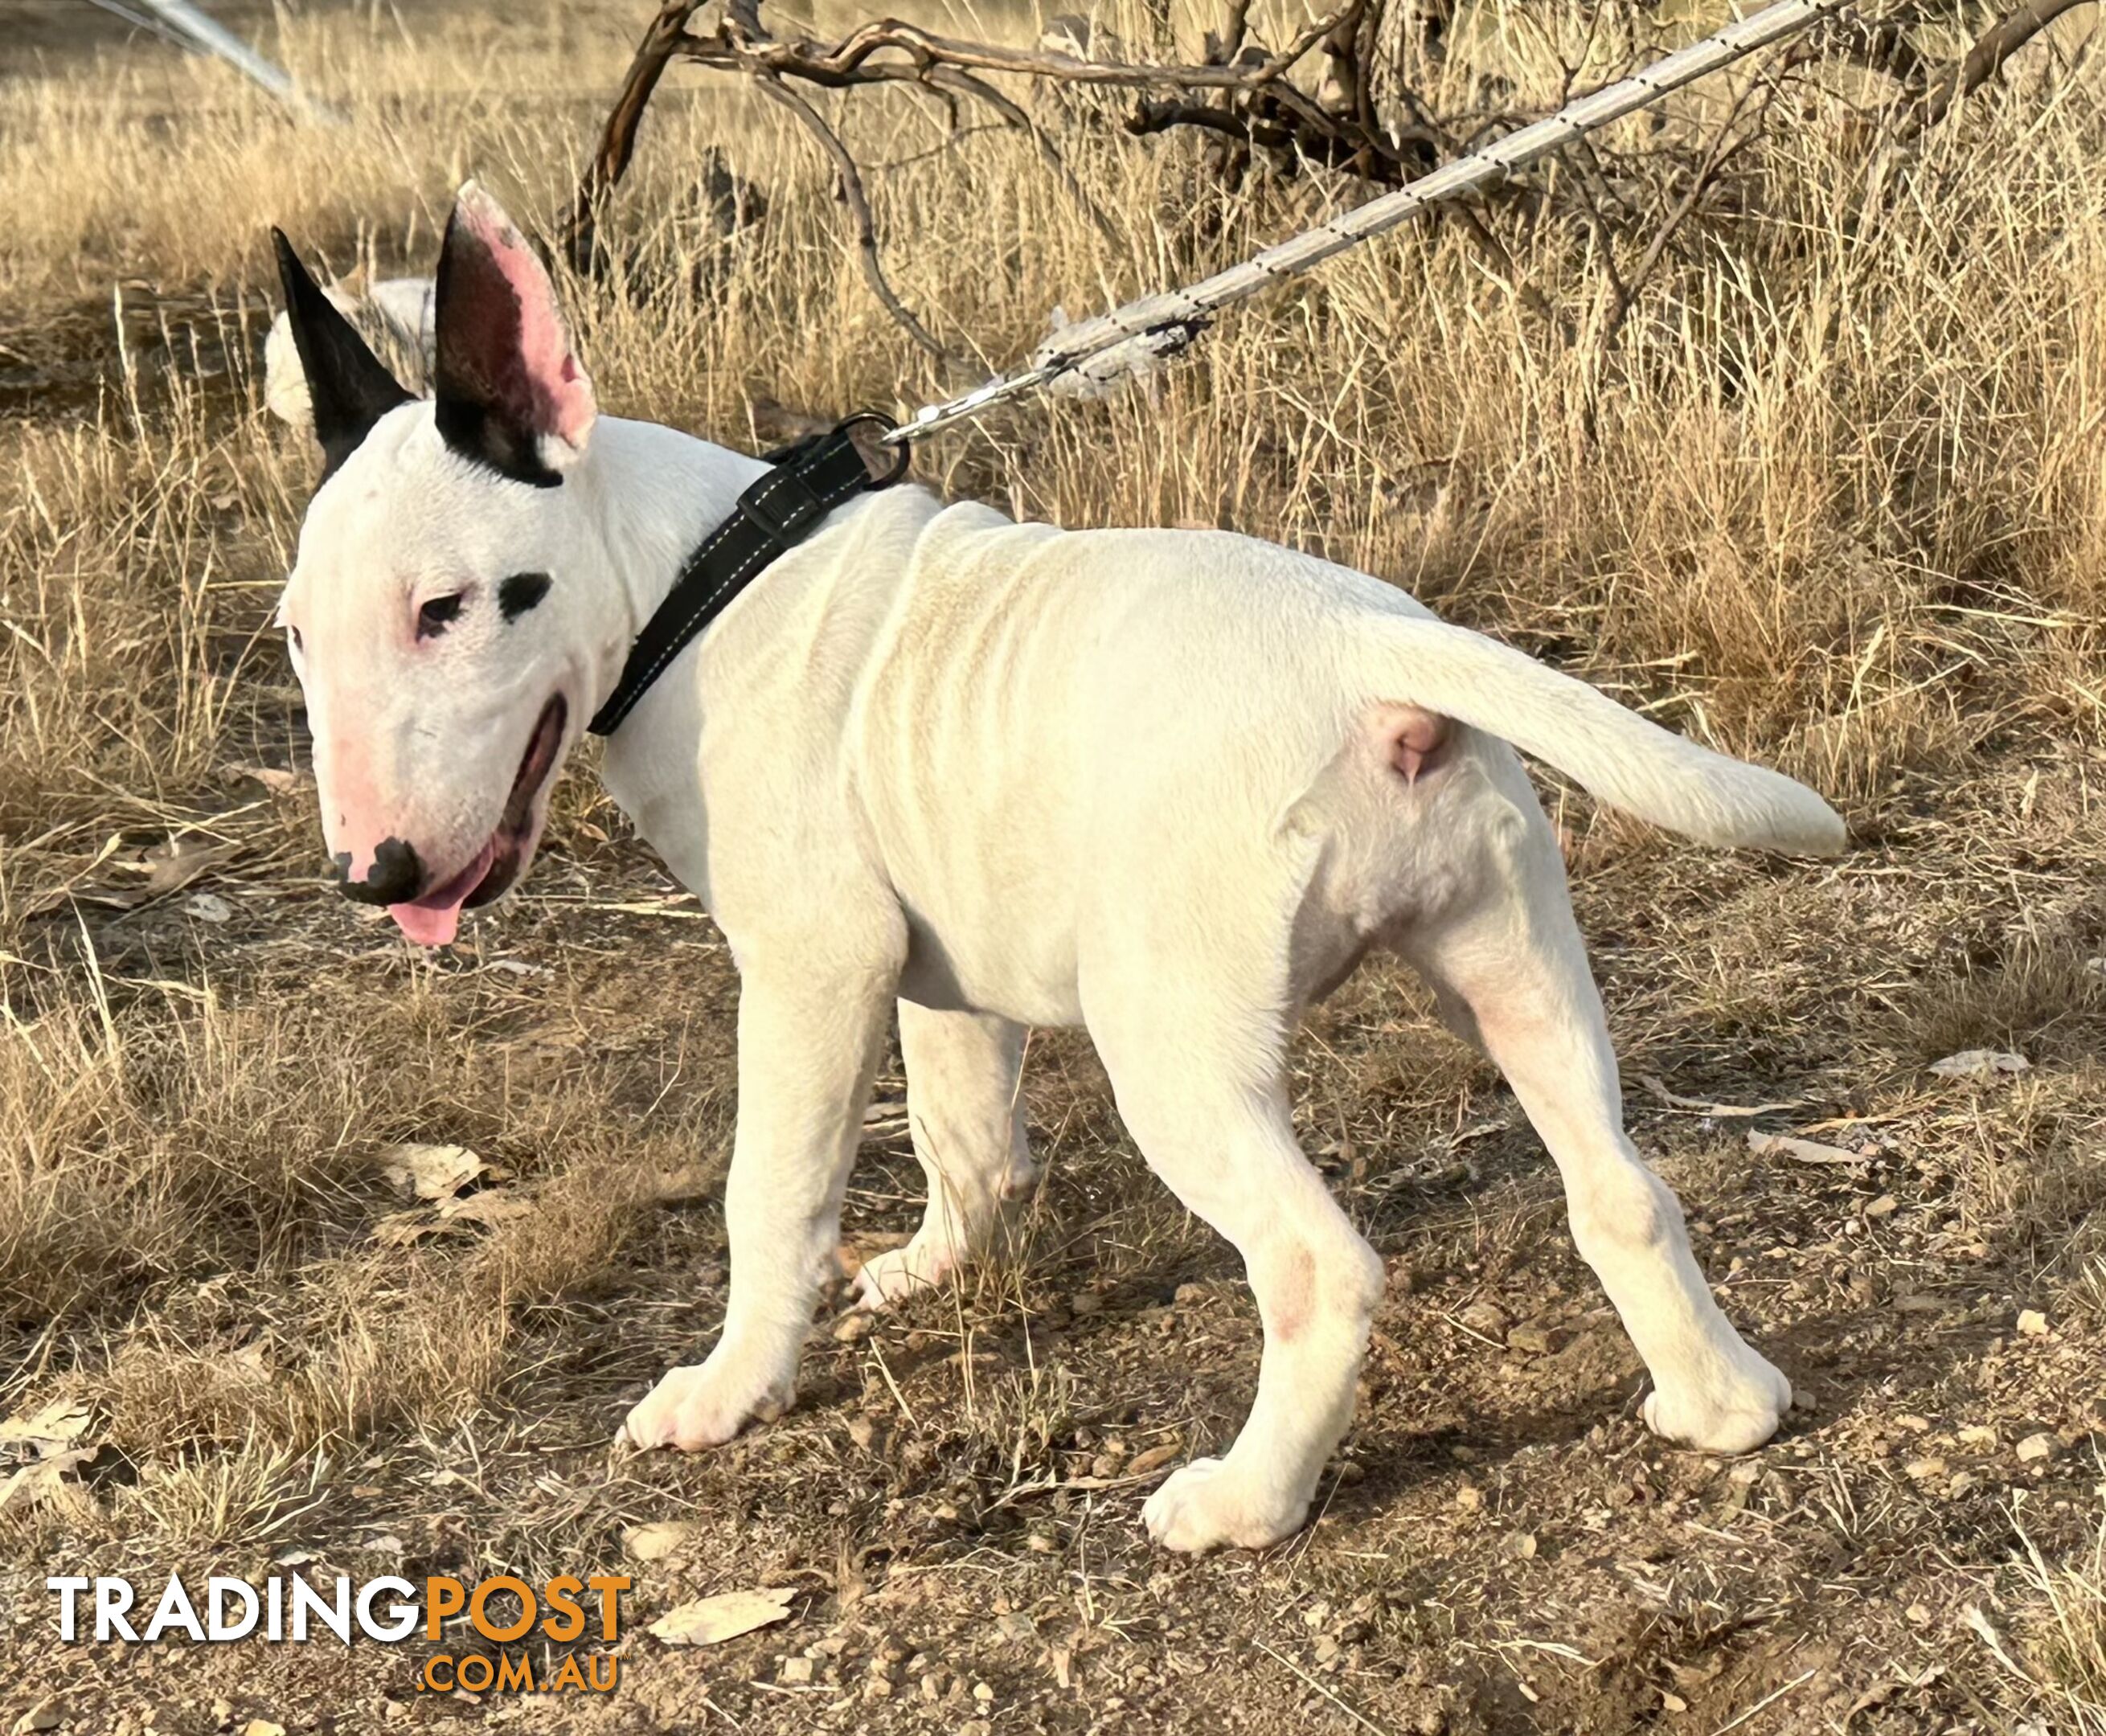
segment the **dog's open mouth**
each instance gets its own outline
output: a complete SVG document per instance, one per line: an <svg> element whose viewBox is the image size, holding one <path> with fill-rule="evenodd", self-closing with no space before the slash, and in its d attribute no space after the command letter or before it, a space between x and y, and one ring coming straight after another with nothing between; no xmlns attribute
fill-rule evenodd
<svg viewBox="0 0 2106 1736"><path fill-rule="evenodd" d="M566 699L558 693L544 706L531 736L498 825L476 856L460 870L410 902L391 905L388 911L407 937L419 945L449 945L456 935L461 910L487 904L503 895L515 881L537 835L541 821L538 799L550 780L562 747L567 714Z"/></svg>

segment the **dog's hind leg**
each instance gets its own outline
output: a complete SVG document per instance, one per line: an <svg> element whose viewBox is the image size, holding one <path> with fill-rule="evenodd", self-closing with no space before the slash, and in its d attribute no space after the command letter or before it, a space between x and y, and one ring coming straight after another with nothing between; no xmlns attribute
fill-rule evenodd
<svg viewBox="0 0 2106 1736"><path fill-rule="evenodd" d="M737 1116L724 1206L730 1251L729 1297L721 1336L703 1362L670 1371L630 1415L625 1430L633 1444L699 1448L728 1441L748 1421L771 1419L794 1401L798 1360L823 1284L836 1269L840 1212L896 985L896 964L845 963L806 955L794 944L761 946L749 942L738 946L742 982L737 1018Z"/></svg>
<svg viewBox="0 0 2106 1736"><path fill-rule="evenodd" d="M1557 845L1540 812L1523 790L1516 801L1522 823L1486 839L1474 901L1460 911L1399 933L1396 944L1433 986L1450 1025L1477 1040L1504 1074L1558 1167L1565 1185L1573 1244L1600 1278L1654 1380L1643 1414L1656 1433L1701 1447L1727 1452L1747 1450L1770 1437L1791 1401L1786 1379L1741 1339L1720 1309L1692 1252L1674 1193L1639 1158L1622 1125L1618 1070L1600 1001L1571 912Z"/></svg>
<svg viewBox="0 0 2106 1736"><path fill-rule="evenodd" d="M1186 1206L1238 1248L1257 1303L1265 1336L1257 1398L1247 1422L1224 1458L1196 1460L1178 1470L1145 1504L1145 1519L1154 1538L1172 1550L1199 1550L1225 1544L1260 1548L1288 1535L1301 1524L1326 1458L1346 1426L1384 1268L1301 1151L1293 1132L1282 1063L1293 1014L1261 961L1284 953L1283 933L1236 934L1233 912L1210 907L1205 925L1143 911L1106 961L1083 974L1083 1000L1090 1030L1110 1073L1120 1113L1151 1168Z"/></svg>
<svg viewBox="0 0 2106 1736"><path fill-rule="evenodd" d="M1010 1205L1029 1196L1037 1175L1028 1149L1019 1083L1026 1028L995 1016L930 1009L903 1000L898 1009L901 1046L907 1073L908 1116L914 1150L928 1180L929 1198L922 1224L908 1244L865 1261L857 1277L864 1306L876 1308L946 1279L961 1261L990 1247Z"/></svg>

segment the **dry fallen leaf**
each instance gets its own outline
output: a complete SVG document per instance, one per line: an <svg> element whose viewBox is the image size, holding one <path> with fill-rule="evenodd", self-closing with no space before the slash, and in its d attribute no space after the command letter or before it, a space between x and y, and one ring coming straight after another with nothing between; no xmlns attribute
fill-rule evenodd
<svg viewBox="0 0 2106 1736"><path fill-rule="evenodd" d="M127 881L83 890L78 896L85 901L131 911L183 887L238 853L237 845L211 843L193 836L174 838L146 852L141 861L116 865L127 872Z"/></svg>
<svg viewBox="0 0 2106 1736"><path fill-rule="evenodd" d="M416 1209L389 1215L378 1221L374 1228L374 1239L384 1246L401 1247L412 1246L427 1237L442 1233L446 1227L439 1219Z"/></svg>
<svg viewBox="0 0 2106 1736"><path fill-rule="evenodd" d="M436 1215L441 1223L473 1222L494 1224L532 1213L535 1209L533 1201L522 1194L499 1188L486 1188L469 1196L444 1200L437 1204Z"/></svg>
<svg viewBox="0 0 2106 1736"><path fill-rule="evenodd" d="M91 1416L87 1407L66 1400L55 1400L38 1411L0 1421L0 1445L28 1443L40 1453L70 1443L86 1432Z"/></svg>
<svg viewBox="0 0 2106 1736"><path fill-rule="evenodd" d="M2029 1070L2032 1064L2023 1056L2012 1053L1975 1049L1958 1052L1929 1064L1932 1073L1953 1079L1986 1080L2005 1075L2014 1075Z"/></svg>
<svg viewBox="0 0 2106 1736"><path fill-rule="evenodd" d="M1839 1148L1795 1138L1750 1130L1745 1138L1749 1151L1757 1157L1779 1157L1795 1161L1823 1165L1860 1164L1865 1161L1857 1153Z"/></svg>
<svg viewBox="0 0 2106 1736"><path fill-rule="evenodd" d="M290 794L298 790L303 781L303 774L294 770L246 764L231 764L225 768L225 774L230 780L249 779L259 784L274 794Z"/></svg>
<svg viewBox="0 0 2106 1736"><path fill-rule="evenodd" d="M688 1522L668 1521L649 1523L631 1528L623 1534L624 1549L634 1559L642 1562L652 1562L671 1557L700 1528Z"/></svg>
<svg viewBox="0 0 2106 1736"><path fill-rule="evenodd" d="M716 1644L789 1618L795 1588L778 1587L724 1594L681 1604L649 1626L649 1632L667 1644L697 1646Z"/></svg>
<svg viewBox="0 0 2106 1736"><path fill-rule="evenodd" d="M437 1201L450 1198L471 1181L486 1174L501 1175L471 1149L459 1145L409 1143L393 1146L380 1154L383 1172L391 1182L422 1200Z"/></svg>
<svg viewBox="0 0 2106 1736"><path fill-rule="evenodd" d="M56 1449L19 1468L0 1487L0 1512L29 1506L49 1500L57 1494L68 1473L73 1472L96 1456L96 1449L67 1447Z"/></svg>

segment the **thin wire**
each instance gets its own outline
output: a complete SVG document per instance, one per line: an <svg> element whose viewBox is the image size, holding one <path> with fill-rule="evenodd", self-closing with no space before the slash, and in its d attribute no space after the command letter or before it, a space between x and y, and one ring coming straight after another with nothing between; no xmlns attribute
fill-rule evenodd
<svg viewBox="0 0 2106 1736"><path fill-rule="evenodd" d="M1212 314L1404 223L1427 208L1506 180L1540 159L1834 13L1845 0L1781 0L1476 151L1188 288L1145 296L1093 320L1064 328L1038 351L1027 368L943 402L928 405L882 440L897 445L947 427L1040 387L1122 345L1133 345L1139 357L1175 355L1195 341Z"/></svg>

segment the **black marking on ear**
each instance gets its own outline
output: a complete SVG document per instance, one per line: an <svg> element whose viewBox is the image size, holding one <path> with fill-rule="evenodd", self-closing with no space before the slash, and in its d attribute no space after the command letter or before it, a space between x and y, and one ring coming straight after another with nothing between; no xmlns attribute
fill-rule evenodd
<svg viewBox="0 0 2106 1736"><path fill-rule="evenodd" d="M437 267L434 301L435 360L433 375L436 427L450 450L509 479L542 488L560 486L563 477L542 461L537 433L516 413L517 402L531 395L519 376L524 315L518 292L462 220L457 208L448 221Z"/></svg>
<svg viewBox="0 0 2106 1736"><path fill-rule="evenodd" d="M502 580L499 588L500 608L504 621L510 623L535 606L545 597L552 586L552 579L546 572L526 572L512 575Z"/></svg>
<svg viewBox="0 0 2106 1736"><path fill-rule="evenodd" d="M324 481L345 462L380 418L411 398L308 273L281 230L271 230L293 337L310 395L314 431L325 454Z"/></svg>

